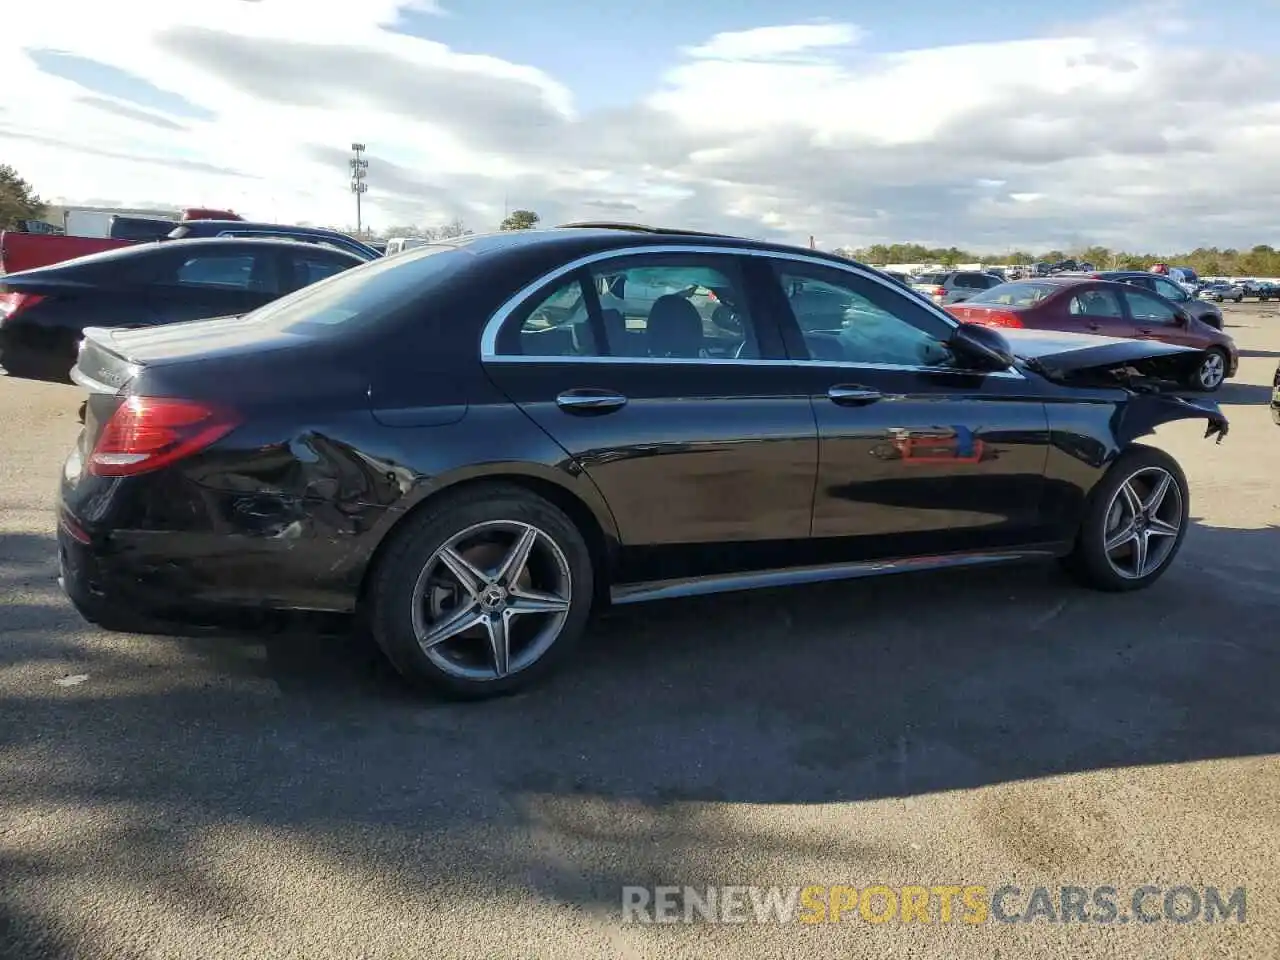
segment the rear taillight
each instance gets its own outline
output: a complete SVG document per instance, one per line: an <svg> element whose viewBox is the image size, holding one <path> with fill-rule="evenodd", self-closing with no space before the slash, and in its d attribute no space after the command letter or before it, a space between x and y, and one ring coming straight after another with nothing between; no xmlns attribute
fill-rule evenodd
<svg viewBox="0 0 1280 960"><path fill-rule="evenodd" d="M193 401L165 398L129 397L115 412L105 425L87 461L88 471L93 475L107 477L129 476L155 470L198 452L231 432L239 423L239 419L229 412Z"/></svg>
<svg viewBox="0 0 1280 960"><path fill-rule="evenodd" d="M1010 328L1021 328L1025 325L1016 314L1010 312L979 310L971 310L965 318L969 322L991 327Z"/></svg>
<svg viewBox="0 0 1280 960"><path fill-rule="evenodd" d="M12 293L0 294L0 323L7 321L23 311L30 308L42 300L42 296L31 294L11 292Z"/></svg>
<svg viewBox="0 0 1280 960"><path fill-rule="evenodd" d="M940 298L946 296L946 288L939 286L933 288L930 291L930 295L934 297Z"/></svg>

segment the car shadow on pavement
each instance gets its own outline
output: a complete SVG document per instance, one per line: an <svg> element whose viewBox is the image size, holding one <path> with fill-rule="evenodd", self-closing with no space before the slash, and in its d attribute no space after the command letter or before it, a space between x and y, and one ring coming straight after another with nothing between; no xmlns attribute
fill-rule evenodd
<svg viewBox="0 0 1280 960"><path fill-rule="evenodd" d="M61 600L14 611L0 665L0 803L6 818L53 817L59 838L32 849L0 844L0 875L14 879L0 899L0 928L68 937L32 890L85 871L199 919L249 917L262 909L262 888L237 883L221 858L261 858L277 847L329 885L355 875L392 897L449 887L470 895L530 891L589 910L616 911L621 884L777 882L743 876L741 851L823 872L866 873L882 854L854 837L784 830L747 815L756 805L826 805L915 796L1092 770L1280 753L1280 649L1274 642L1280 595L1280 528L1226 529L1195 523L1181 556L1164 580L1140 594L1098 594L1075 587L1051 564L912 575L622 608L597 620L579 657L548 687L481 705L444 703L411 695L359 638L305 634L252 638L164 638L106 635L69 620ZM86 678L73 686L58 683L69 671Z"/></svg>
<svg viewBox="0 0 1280 960"><path fill-rule="evenodd" d="M1209 399L1221 405L1268 405L1272 397L1272 386L1267 386L1237 381L1227 381L1215 393L1207 395ZM1189 394L1190 398L1205 397L1205 394Z"/></svg>
<svg viewBox="0 0 1280 960"><path fill-rule="evenodd" d="M1238 351L1241 358L1251 358L1280 359L1280 351L1268 351L1260 350L1242 349Z"/></svg>

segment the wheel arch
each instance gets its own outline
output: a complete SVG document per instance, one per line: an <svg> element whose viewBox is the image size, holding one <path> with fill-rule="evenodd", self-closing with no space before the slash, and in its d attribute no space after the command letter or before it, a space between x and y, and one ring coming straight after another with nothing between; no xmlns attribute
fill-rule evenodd
<svg viewBox="0 0 1280 960"><path fill-rule="evenodd" d="M517 464L505 463L472 468L439 478L410 502L398 508L379 532L371 554L361 573L356 598L357 607L363 605L372 575L398 533L406 527L407 521L429 506L439 504L441 500L484 486L504 486L521 488L548 501L565 513L584 536L597 572L595 582L596 602L608 598L611 577L620 543L616 524L610 510L594 485L585 475L567 476L562 471L535 464Z"/></svg>

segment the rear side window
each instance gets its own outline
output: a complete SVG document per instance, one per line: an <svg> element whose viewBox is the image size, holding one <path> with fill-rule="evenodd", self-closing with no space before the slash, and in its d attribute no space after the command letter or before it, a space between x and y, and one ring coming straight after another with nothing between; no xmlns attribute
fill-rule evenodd
<svg viewBox="0 0 1280 960"><path fill-rule="evenodd" d="M535 304L521 323L519 331L519 354L526 356L551 357L576 356L600 356L581 279L575 278L556 287Z"/></svg>
<svg viewBox="0 0 1280 960"><path fill-rule="evenodd" d="M1117 296L1113 290L1094 289L1080 292L1072 296L1068 307L1070 315L1101 317L1118 319L1123 318L1123 312Z"/></svg>
<svg viewBox="0 0 1280 960"><path fill-rule="evenodd" d="M208 286L242 290L262 289L269 285L268 271L262 267L255 270L258 258L251 254L224 254L210 255L206 254L188 258L178 267L173 282L186 286Z"/></svg>

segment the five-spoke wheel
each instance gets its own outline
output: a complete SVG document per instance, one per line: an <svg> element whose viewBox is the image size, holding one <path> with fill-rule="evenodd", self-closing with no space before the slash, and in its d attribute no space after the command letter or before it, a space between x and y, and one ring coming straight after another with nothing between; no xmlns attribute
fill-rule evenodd
<svg viewBox="0 0 1280 960"><path fill-rule="evenodd" d="M1166 452L1136 443L1120 456L1090 496L1073 552L1064 560L1069 571L1088 586L1111 591L1128 591L1149 585L1165 572L1180 548L1186 529L1189 504L1188 486L1181 468Z"/></svg>
<svg viewBox="0 0 1280 960"><path fill-rule="evenodd" d="M1177 542L1181 530L1183 514L1182 495L1173 476L1162 467L1153 466L1140 469L1126 479L1113 496L1107 513L1105 549L1108 562L1119 576L1131 579L1140 579L1160 567Z"/></svg>
<svg viewBox="0 0 1280 960"><path fill-rule="evenodd" d="M411 612L416 639L428 658L443 672L469 680L500 679L531 665L556 641L571 608L573 578L565 554L550 535L530 523L500 520L478 523L448 539L423 566L414 589Z"/></svg>
<svg viewBox="0 0 1280 960"><path fill-rule="evenodd" d="M468 488L428 505L408 519L376 566L365 603L372 633L393 664L405 677L450 695L473 698L510 693L534 681L567 654L583 632L593 596L594 575L591 555L580 529L555 505L522 488L493 484Z"/></svg>

